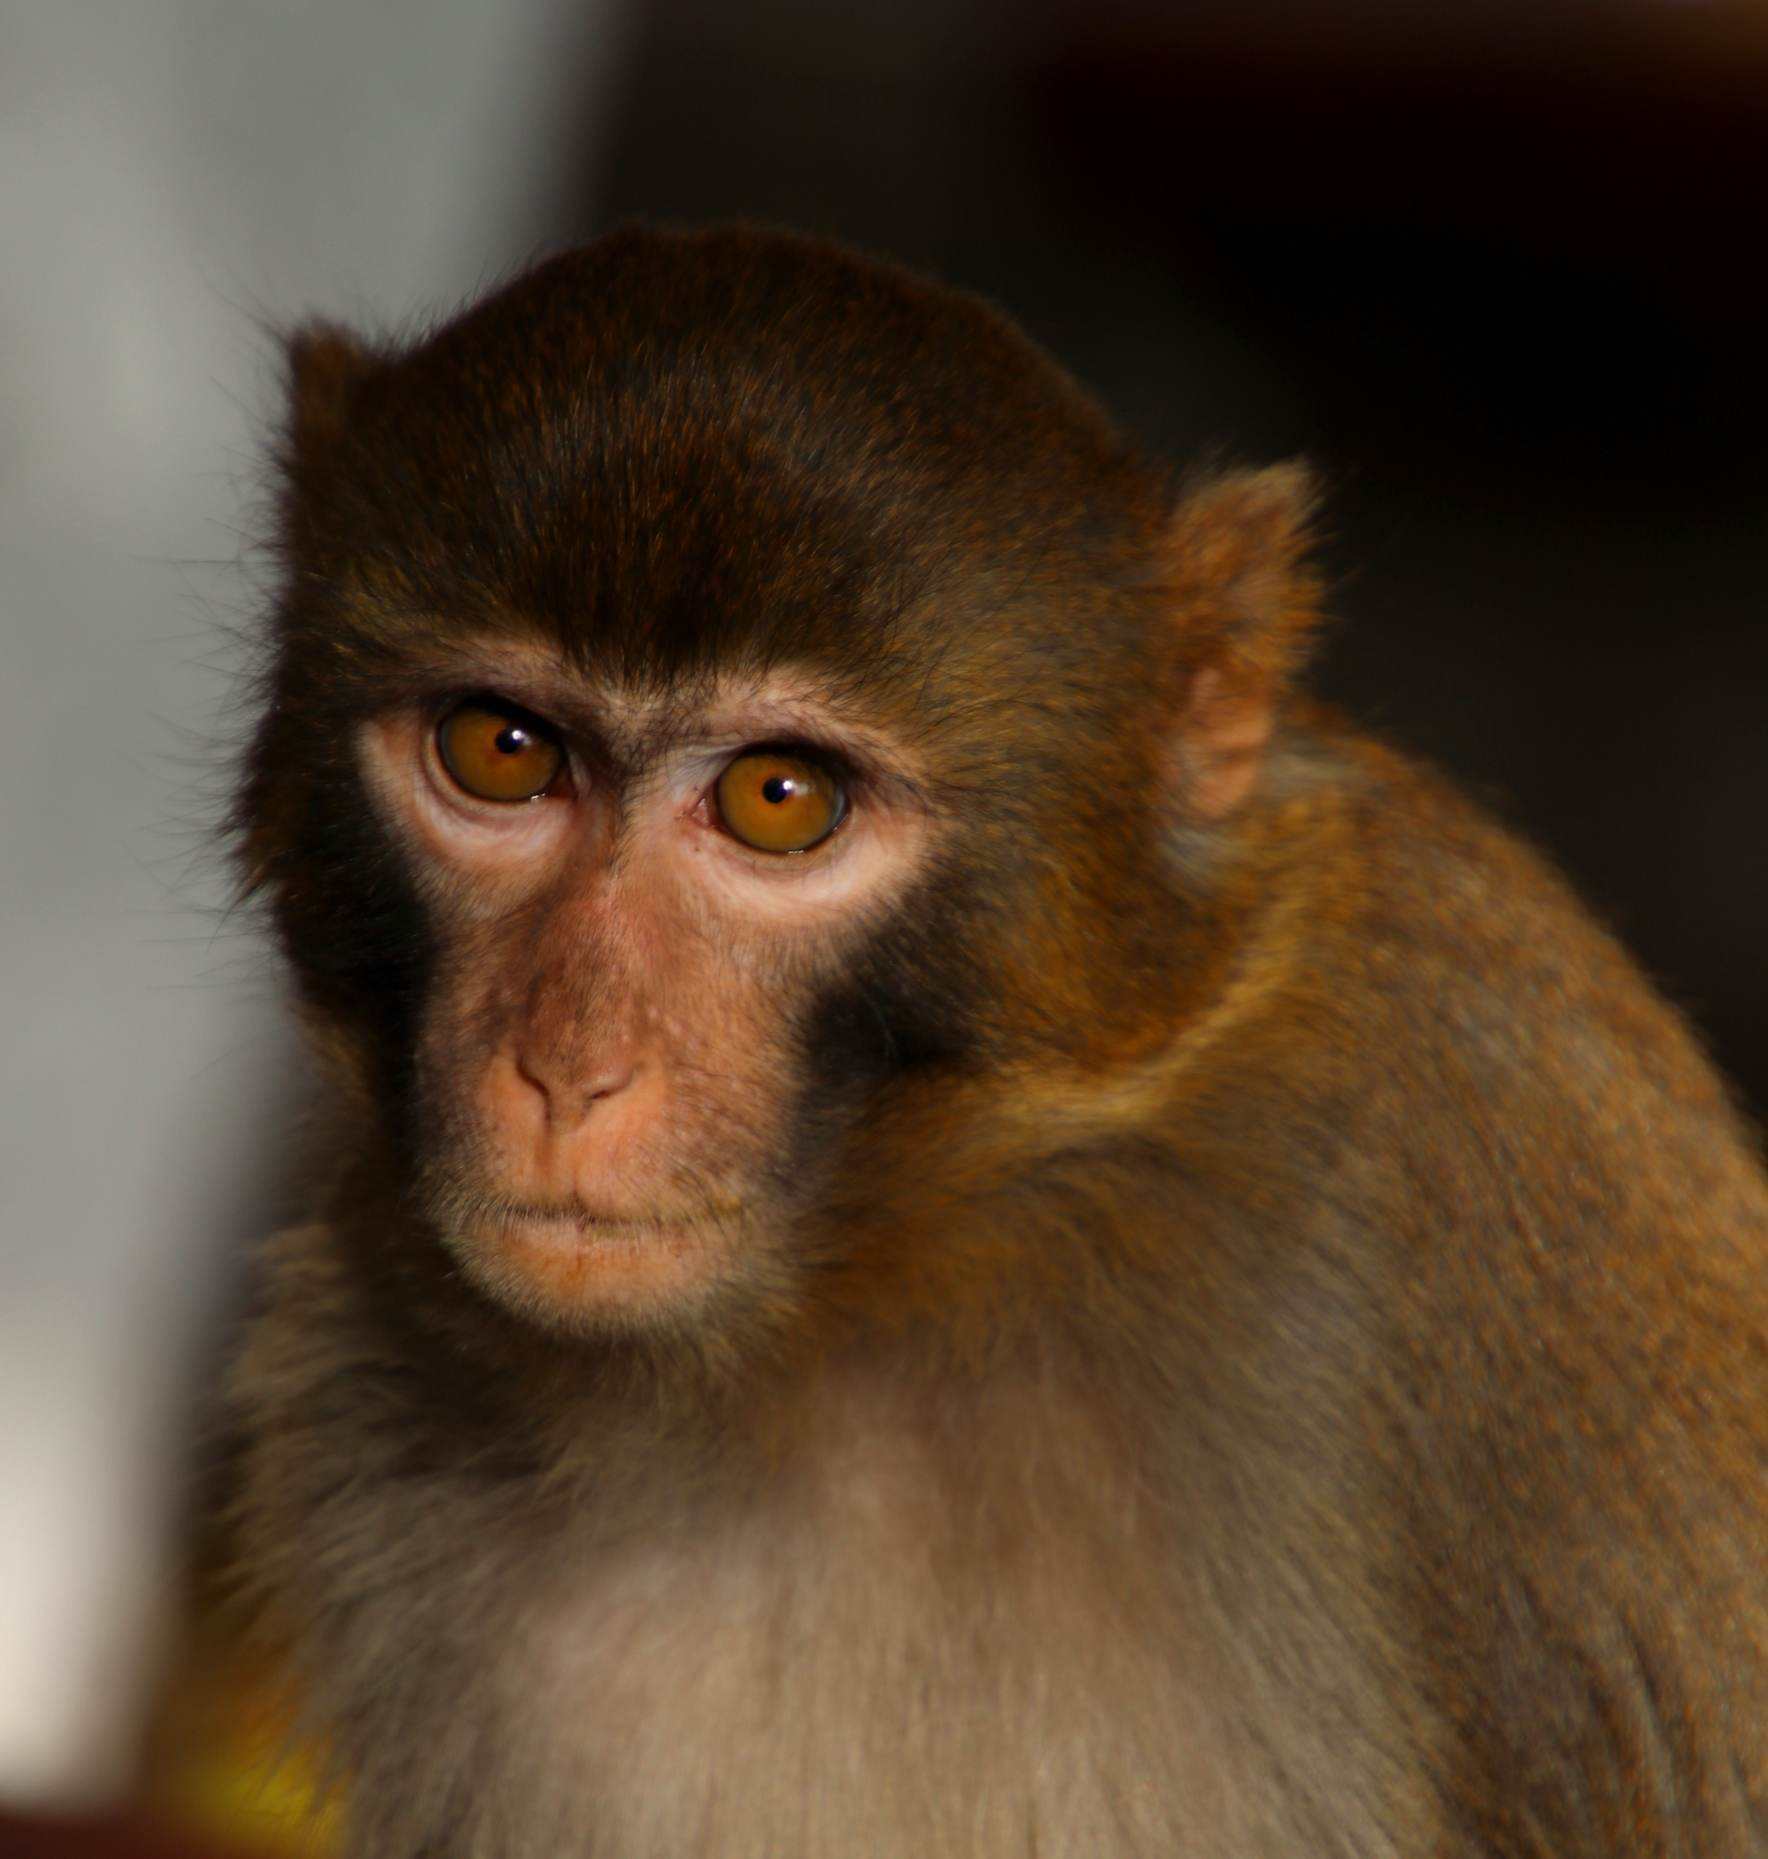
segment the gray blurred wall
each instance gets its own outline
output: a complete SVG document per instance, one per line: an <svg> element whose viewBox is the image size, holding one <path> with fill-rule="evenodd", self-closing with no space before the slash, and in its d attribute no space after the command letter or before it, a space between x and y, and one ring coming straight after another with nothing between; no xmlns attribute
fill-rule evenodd
<svg viewBox="0 0 1768 1859"><path fill-rule="evenodd" d="M189 1379L215 1303L286 1165L297 1061L261 950L218 914L225 881L208 842L235 653L225 629L252 614L251 576L240 565L278 366L263 327L309 311L393 323L455 302L530 252L545 229L545 201L565 148L578 186L622 47L621 0L309 0L299 7L262 0L0 0L0 780L0 1594L0 1800L24 1803L95 1799L122 1785L164 1599Z"/></svg>

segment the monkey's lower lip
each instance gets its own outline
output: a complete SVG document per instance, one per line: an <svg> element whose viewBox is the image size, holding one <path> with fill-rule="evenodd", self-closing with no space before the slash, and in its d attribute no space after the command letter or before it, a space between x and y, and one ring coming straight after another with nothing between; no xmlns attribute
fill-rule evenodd
<svg viewBox="0 0 1768 1859"><path fill-rule="evenodd" d="M709 1230L728 1227L738 1216L741 1208L734 1204L707 1208L672 1210L642 1214L574 1208L501 1209L474 1225L485 1234L523 1242L572 1247L605 1243L632 1245L678 1241Z"/></svg>
<svg viewBox="0 0 1768 1859"><path fill-rule="evenodd" d="M610 1216L576 1208L528 1208L507 1204L485 1208L448 1231L448 1244L472 1277L523 1313L570 1327L651 1317L692 1302L728 1270L741 1250L736 1208L708 1208Z"/></svg>

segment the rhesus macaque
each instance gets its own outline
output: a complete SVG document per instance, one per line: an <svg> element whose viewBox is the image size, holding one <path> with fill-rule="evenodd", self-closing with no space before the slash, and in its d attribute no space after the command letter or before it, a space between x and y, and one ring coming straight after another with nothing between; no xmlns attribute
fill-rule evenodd
<svg viewBox="0 0 1768 1859"><path fill-rule="evenodd" d="M1768 1181L1697 1043L1548 868L1441 781L1297 694L1321 593L1306 560L1310 483L1297 467L1173 480L1004 319L973 298L808 239L724 229L620 232L541 266L409 348L315 327L295 337L279 521L285 573L240 819L247 882L269 901L334 1098L335 1167L317 1223L280 1238L235 1385L249 1435L240 1518L246 1563L338 1758L357 1859L1161 1855L1164 1859L1703 1858L1768 1852Z"/></svg>

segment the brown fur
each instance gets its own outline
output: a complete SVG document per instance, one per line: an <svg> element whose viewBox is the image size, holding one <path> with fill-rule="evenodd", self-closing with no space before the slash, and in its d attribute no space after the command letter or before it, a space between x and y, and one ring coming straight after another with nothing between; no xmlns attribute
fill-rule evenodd
<svg viewBox="0 0 1768 1859"><path fill-rule="evenodd" d="M253 1439L241 1507L247 1573L294 1640L313 1715L339 1750L358 1858L917 1854L1739 1859L1768 1851L1768 1183L1719 1083L1684 1028L1540 861L1426 773L1288 693L1319 605L1302 553L1309 487L1287 469L1169 490L1046 360L979 304L821 245L745 231L620 235L543 268L406 354L375 355L328 331L297 343L284 531L289 573L241 825L340 1087L340 1166L323 1222L281 1237L235 1387ZM792 668L914 756L932 826L909 896L776 975L779 1038L745 1054L812 1126L728 1295L687 1318L585 1336L539 1328L454 1275L414 1186L435 1136L412 1112L413 1052L472 1049L443 1001L466 944L379 834L343 741L440 641L506 639L559 655L589 687L693 693L719 672Z"/></svg>

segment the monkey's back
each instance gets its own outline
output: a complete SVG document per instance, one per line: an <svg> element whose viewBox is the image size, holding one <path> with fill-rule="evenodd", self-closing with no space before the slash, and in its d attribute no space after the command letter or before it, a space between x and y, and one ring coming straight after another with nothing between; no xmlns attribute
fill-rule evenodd
<svg viewBox="0 0 1768 1859"><path fill-rule="evenodd" d="M1315 712L1291 806L1300 861L1253 959L1266 972L1177 1096L1170 1135L1190 1192L1238 1205L1266 1239L1267 1265L1238 1279L1243 1319L1261 1330L1254 1408L1303 1416L1304 1451L1342 1462L1345 1449L1319 1436L1324 1405L1377 1514L1402 1520L1375 1558L1421 1707L1431 1784L1468 1852L1751 1854L1768 1849L1768 1193L1755 1140L1689 1029L1543 861L1436 777ZM1322 1330L1345 1381L1292 1380L1287 1364L1319 1360Z"/></svg>

